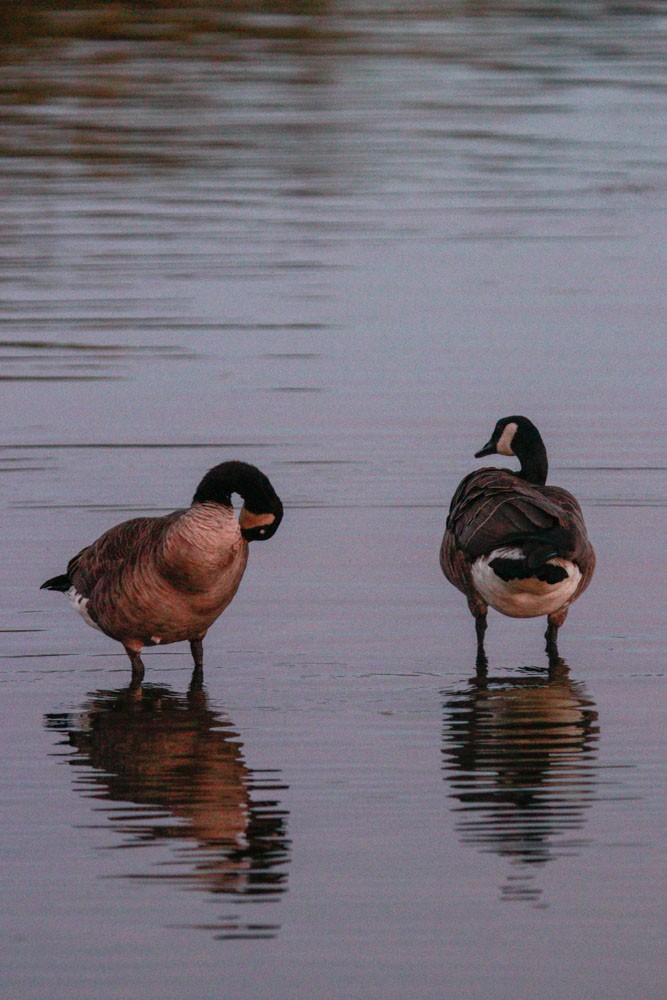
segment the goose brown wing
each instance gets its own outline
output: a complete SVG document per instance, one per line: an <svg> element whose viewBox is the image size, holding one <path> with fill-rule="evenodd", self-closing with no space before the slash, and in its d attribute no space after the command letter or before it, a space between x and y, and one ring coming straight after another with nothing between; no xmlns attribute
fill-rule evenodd
<svg viewBox="0 0 667 1000"><path fill-rule="evenodd" d="M501 546L515 544L531 538L547 537L555 531L566 536L569 525L563 522L569 520L566 512L560 510L559 505L541 489L526 483L511 473L500 469L487 468L473 472L462 481L453 498L446 526L454 537L457 547L465 552L468 559L473 560Z"/></svg>
<svg viewBox="0 0 667 1000"><path fill-rule="evenodd" d="M594 573L596 562L595 552L589 540L580 506L574 496L564 489L557 487L544 487L543 491L547 499L557 504L562 513L560 522L566 524L571 541L571 548L568 555L579 567L582 573L582 578L575 594L573 600L586 589Z"/></svg>
<svg viewBox="0 0 667 1000"><path fill-rule="evenodd" d="M121 567L128 568L142 560L148 551L155 551L160 546L167 528L181 516L182 511L176 511L163 517L148 517L131 519L114 526L72 558L68 564L67 575L78 592L84 596L89 597L99 579L113 577Z"/></svg>

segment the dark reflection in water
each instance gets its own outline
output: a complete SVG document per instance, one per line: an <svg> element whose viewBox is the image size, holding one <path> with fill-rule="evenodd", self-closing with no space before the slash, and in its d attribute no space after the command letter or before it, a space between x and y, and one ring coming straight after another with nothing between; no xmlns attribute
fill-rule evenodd
<svg viewBox="0 0 667 1000"><path fill-rule="evenodd" d="M234 897L243 902L274 902L286 889L289 843L286 836L286 814L274 796L282 787L274 772L252 772L243 760L243 748L229 721L210 707L204 689L194 688L184 697L166 687L146 684L142 692L102 691L92 694L77 713L52 713L46 716L46 727L66 733L66 742L78 751L68 759L74 768L74 785L82 795L108 803L106 818L119 837L119 848L154 846L167 842L174 852L166 866L163 857L152 858L149 870L125 876L143 880L172 880L184 887ZM226 915L202 925L223 937L274 937L279 925L267 921L243 923L237 915Z"/></svg>
<svg viewBox="0 0 667 1000"><path fill-rule="evenodd" d="M443 765L457 812L456 825L461 840L510 860L511 870L501 890L501 899L537 901L543 892L534 879L540 867L555 858L577 854L584 841L574 833L582 828L595 794L595 762L598 734L597 713L582 684L571 679L567 665L559 658L547 671L530 668L519 678L492 679L480 673L464 690L447 693L444 705Z"/></svg>

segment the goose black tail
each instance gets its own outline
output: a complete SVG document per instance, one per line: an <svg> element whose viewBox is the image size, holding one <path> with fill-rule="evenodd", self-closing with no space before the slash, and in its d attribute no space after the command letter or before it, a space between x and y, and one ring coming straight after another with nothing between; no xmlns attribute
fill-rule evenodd
<svg viewBox="0 0 667 1000"><path fill-rule="evenodd" d="M513 557L496 557L488 563L497 576L506 582L516 579L534 578L552 585L560 582L568 577L567 571L561 566L553 564L549 560L562 555L571 547L571 540L568 534L559 528L525 536L518 536L511 541L523 554Z"/></svg>
<svg viewBox="0 0 667 1000"><path fill-rule="evenodd" d="M488 563L497 576L506 582L517 579L535 578L549 584L555 584L567 578L569 573L561 566L545 563L536 567L527 559L520 559L496 557Z"/></svg>
<svg viewBox="0 0 667 1000"><path fill-rule="evenodd" d="M40 589L44 589L62 592L66 592L70 589L71 583L67 574L62 574L45 581L40 587Z"/></svg>

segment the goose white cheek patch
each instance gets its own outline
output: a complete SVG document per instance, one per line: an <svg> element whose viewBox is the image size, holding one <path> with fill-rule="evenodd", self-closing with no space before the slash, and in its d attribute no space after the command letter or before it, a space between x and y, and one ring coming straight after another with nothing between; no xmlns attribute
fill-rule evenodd
<svg viewBox="0 0 667 1000"><path fill-rule="evenodd" d="M275 515L271 513L255 514L242 507L239 517L239 526L243 529L251 529L259 527L272 525L275 520Z"/></svg>
<svg viewBox="0 0 667 1000"><path fill-rule="evenodd" d="M496 447L498 453L504 455L513 456L512 443L518 427L515 421L507 424L503 431L501 436L498 441Z"/></svg>

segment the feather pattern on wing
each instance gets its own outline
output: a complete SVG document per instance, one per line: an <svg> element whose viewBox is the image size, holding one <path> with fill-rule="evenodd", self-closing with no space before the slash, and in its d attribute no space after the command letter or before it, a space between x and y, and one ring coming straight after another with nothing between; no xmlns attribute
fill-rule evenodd
<svg viewBox="0 0 667 1000"><path fill-rule="evenodd" d="M596 558L587 536L580 507L574 496L562 488L532 485L510 471L496 468L482 468L465 477L454 494L447 520L447 528L441 551L441 565L446 576L458 589L469 595L471 583L469 568L475 560L500 548L514 545L522 548L528 560L534 559L536 566L551 554L576 563L582 571L582 580L573 599L585 589L593 573Z"/></svg>

